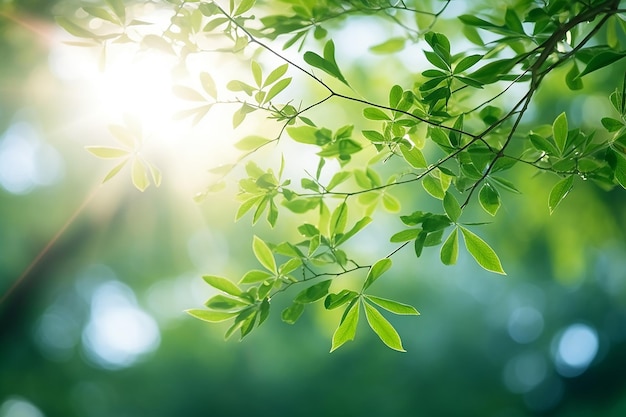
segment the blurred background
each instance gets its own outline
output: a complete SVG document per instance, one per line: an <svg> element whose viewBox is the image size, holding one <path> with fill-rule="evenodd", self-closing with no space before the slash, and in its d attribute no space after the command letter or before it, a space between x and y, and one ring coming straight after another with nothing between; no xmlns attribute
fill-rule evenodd
<svg viewBox="0 0 626 417"><path fill-rule="evenodd" d="M236 278L254 263L249 242L253 232L247 218L237 224L232 221L235 204L225 196L211 197L200 205L192 199L211 179L206 169L235 157L226 140L220 141L220 115L195 127L186 122L167 124L169 84L166 62L148 61L148 67L133 66L139 77L131 78L128 67L103 75L93 50L64 44L70 38L55 26L52 16L66 11L53 0L0 0L0 337L0 417L201 416L395 416L399 415L519 417L530 416L626 416L626 193L621 189L606 191L581 180L550 218L546 199L557 177L539 176L520 167L512 176L523 195L505 194L504 205L494 223L478 231L499 252L508 276L484 273L463 250L457 266L442 267L436 251L428 251L417 261L411 253L400 253L377 294L415 305L422 315L417 318L394 318L408 353L389 351L366 326L360 326L355 341L328 355L336 318L311 307L294 327L281 322L278 312L287 300L278 300L268 321L243 341L223 341L224 326L211 326L187 316L182 310L199 307L212 293L200 277L208 273ZM128 167L104 186L100 181L115 164L94 158L83 149L90 145L116 146L106 126L123 123L122 110L126 105L143 108L144 131L153 138L152 156L164 174L162 186L139 193L131 184ZM617 68L599 71L574 98L555 76L536 97L533 123L548 123L566 109L570 123L601 131L600 118L612 112L607 97L623 74ZM357 86L411 84L394 73L393 66L404 65L388 57L362 57L349 44L338 42L338 49L355 56L351 76ZM398 220L384 221L367 229L371 242L401 229ZM363 21L352 33L367 33ZM388 88L369 97L384 99ZM375 249L362 247L365 256ZM486 220L477 210L476 220Z"/></svg>

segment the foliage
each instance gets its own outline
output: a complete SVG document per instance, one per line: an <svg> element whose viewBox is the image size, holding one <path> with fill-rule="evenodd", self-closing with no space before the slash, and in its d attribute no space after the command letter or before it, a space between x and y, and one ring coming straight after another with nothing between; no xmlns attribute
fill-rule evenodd
<svg viewBox="0 0 626 417"><path fill-rule="evenodd" d="M343 310L332 339L331 351L354 339L359 320L364 314L366 322L389 348L404 351L400 336L382 313L419 315L412 306L370 294L370 287L391 268L393 255L410 246L418 259L430 247L438 247L442 264L451 265L457 261L461 237L466 250L484 270L505 274L497 253L474 231L485 222L464 215L472 205L480 206L489 217L497 215L505 192L520 193L507 174L522 165L558 178L547 200L551 214L580 180L592 180L601 188L626 187L626 83L621 81L609 98L615 112L601 119L605 131L595 133L582 128L561 112L550 125L525 126L524 122L544 81L562 68L567 69L565 80L570 90L581 90L586 75L619 63L626 56L624 11L616 0L561 1L515 1L504 7L481 6L477 12L454 17L462 36L435 31L451 1L329 0L282 0L278 6L256 0L228 1L171 0L158 2L158 6L171 11L169 26L155 35L154 29L121 0L106 0L102 6L84 5L85 20L58 17L58 23L71 34L82 39L81 45L107 49L118 43L136 43L142 49L153 49L178 57L183 64L190 55L216 52L233 55L249 63L249 76L218 86L208 68L198 73L200 89L177 84L173 93L193 106L177 115L198 123L216 106L233 106L232 123L235 130L254 112L276 122L278 134L271 136L246 136L233 143L242 153L239 159L210 171L220 178L198 197L200 201L233 177L237 166L244 166L246 175L238 181L240 206L234 216L238 221L251 212L253 225L264 218L271 227L278 227L284 215L297 230L298 237L280 243L254 235L251 248L261 268L248 271L237 282L209 274L203 279L220 293L207 300L205 309L188 310L191 315L209 322L231 321L226 338L238 331L242 339L268 318L274 297L290 295L290 287L301 288L281 316L286 323L296 323L308 304L320 303L327 310ZM418 44L429 67L418 74L403 74L412 84L389 86L385 103L370 99L353 84L345 58L339 54L332 34L350 30L349 21L362 16L387 22L403 34L383 39L369 49L375 54L400 54ZM142 191L149 185L148 171L157 185L160 181L159 170L132 150L142 136L130 121L128 127L111 127L112 134L129 148L91 147L87 150L102 158L124 158L104 179L114 177L131 158L133 184ZM359 254L347 245L370 223L383 216L383 211L397 214L404 228L386 237L398 247L364 264L356 259ZM267 162L255 159L260 149L293 140L299 152L314 152L318 159L316 172L297 171L297 154L283 154L274 167L259 166ZM319 108L337 108L348 103L361 106L362 118L349 125L336 126L316 113ZM394 190L419 184L432 199L440 201L439 211L407 194L404 199L393 194ZM318 86L320 97L300 97L298 89L290 89L295 79ZM361 274L362 286L353 288L340 276ZM208 49L202 40L218 36L220 48ZM87 28L94 18L104 23L97 32ZM266 69L263 59L278 64ZM284 179L286 171L298 173Z"/></svg>

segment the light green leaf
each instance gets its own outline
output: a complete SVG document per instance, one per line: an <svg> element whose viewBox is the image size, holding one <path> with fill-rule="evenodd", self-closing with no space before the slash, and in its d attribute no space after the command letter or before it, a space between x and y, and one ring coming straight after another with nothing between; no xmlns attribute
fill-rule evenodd
<svg viewBox="0 0 626 417"><path fill-rule="evenodd" d="M299 302L294 302L287 308L282 311L281 317L283 321L289 324L293 324L299 319L303 312L305 308L304 304L298 303Z"/></svg>
<svg viewBox="0 0 626 417"><path fill-rule="evenodd" d="M446 192L443 199L443 206L446 213L452 222L456 222L462 213L462 210L456 198L450 192Z"/></svg>
<svg viewBox="0 0 626 417"><path fill-rule="evenodd" d="M386 310L399 315L419 315L420 313L412 306L395 301L374 296L369 295L365 295L365 298L370 301L385 309Z"/></svg>
<svg viewBox="0 0 626 417"><path fill-rule="evenodd" d="M92 16L108 21L112 23L117 24L121 23L119 19L112 16L108 11L104 9L99 7L95 7L83 6L82 8L89 14Z"/></svg>
<svg viewBox="0 0 626 417"><path fill-rule="evenodd" d="M234 16L238 16L250 10L254 5L256 1L257 0L242 0L239 4L234 13Z"/></svg>
<svg viewBox="0 0 626 417"><path fill-rule="evenodd" d="M388 211L394 213L400 211L401 207L399 200L392 195L387 192L385 192L382 197L382 200L384 208Z"/></svg>
<svg viewBox="0 0 626 417"><path fill-rule="evenodd" d="M328 40L324 49L324 58L313 52L309 51L305 52L303 58L305 62L312 66L320 69L339 80L344 84L349 85L347 81L341 73L336 63L334 56L334 52L335 50L333 40Z"/></svg>
<svg viewBox="0 0 626 417"><path fill-rule="evenodd" d="M552 126L553 138L561 154L563 153L565 146L567 138L568 132L568 124L565 112L563 112L556 118Z"/></svg>
<svg viewBox="0 0 626 417"><path fill-rule="evenodd" d="M396 233L390 237L390 242L395 243L399 243L409 241L417 238L417 237L421 231L421 229L407 229Z"/></svg>
<svg viewBox="0 0 626 417"><path fill-rule="evenodd" d="M129 155L130 151L125 149L113 147L99 146L88 146L84 148L87 150L87 151L100 158L106 159L111 158L117 158L124 157Z"/></svg>
<svg viewBox="0 0 626 417"><path fill-rule="evenodd" d="M306 144L310 144L317 145L317 138L316 133L318 130L317 128L310 126L300 126L298 127L291 127L287 128L287 132L292 139L297 142Z"/></svg>
<svg viewBox="0 0 626 417"><path fill-rule="evenodd" d="M506 275L503 269L500 261L497 255L489 245L479 237L464 227L461 227L461 231L464 238L466 248L470 254L483 269L500 274Z"/></svg>
<svg viewBox="0 0 626 417"><path fill-rule="evenodd" d="M126 15L125 10L124 1L122 0L105 0L105 1L111 8L114 12L120 19L123 23L125 20Z"/></svg>
<svg viewBox="0 0 626 417"><path fill-rule="evenodd" d="M255 195L248 199L243 202L240 206L237 212L235 217L235 221L239 220L242 217L250 210L254 207L254 205L260 201L264 198L264 195Z"/></svg>
<svg viewBox="0 0 626 417"><path fill-rule="evenodd" d="M325 186L326 190L330 191L340 184L347 180L352 174L351 172L347 171L340 171L336 173L335 173L331 179L326 187Z"/></svg>
<svg viewBox="0 0 626 417"><path fill-rule="evenodd" d="M262 81L262 70L260 66L257 61L253 60L252 59L251 65L251 69L255 82L258 87L261 87Z"/></svg>
<svg viewBox="0 0 626 417"><path fill-rule="evenodd" d="M287 87L291 82L292 78L286 78L279 81L271 87L267 94L268 95L264 98L264 102L268 102Z"/></svg>
<svg viewBox="0 0 626 417"><path fill-rule="evenodd" d="M372 107L368 107L363 110L363 113L364 117L370 120L391 120L391 118L385 113L381 110L377 108Z"/></svg>
<svg viewBox="0 0 626 417"><path fill-rule="evenodd" d="M570 176L558 182L552 189L550 193L549 200L549 206L550 214L552 214L556 208L560 203L566 196L572 188L574 179L573 175Z"/></svg>
<svg viewBox="0 0 626 417"><path fill-rule="evenodd" d="M458 228L454 228L444 243L441 248L440 255L441 262L445 265L452 265L456 263L458 256L459 245L458 240Z"/></svg>
<svg viewBox="0 0 626 417"><path fill-rule="evenodd" d="M255 256L260 263L271 272L276 273L276 263L273 255L271 250L265 242L255 235L253 238L253 251Z"/></svg>
<svg viewBox="0 0 626 417"><path fill-rule="evenodd" d="M139 190L143 192L149 185L148 173L143 162L138 158L134 158L132 165L132 171L131 175L134 186Z"/></svg>
<svg viewBox="0 0 626 417"><path fill-rule="evenodd" d="M295 297L294 301L300 303L304 304L308 303L312 303L324 297L328 294L328 290L331 284L332 280L331 279L322 281L303 290Z"/></svg>
<svg viewBox="0 0 626 417"><path fill-rule="evenodd" d="M111 179L112 178L117 174L118 174L128 161L130 159L125 159L120 163L110 170L104 178L102 182L104 183Z"/></svg>
<svg viewBox="0 0 626 417"><path fill-rule="evenodd" d="M274 276L274 275L265 271L257 270L251 270L246 272L242 278L239 282L241 284L251 284L264 281Z"/></svg>
<svg viewBox="0 0 626 417"><path fill-rule="evenodd" d="M362 290L364 290L371 286L374 282L376 280L385 272L391 268L392 264L392 260L388 258L384 258L377 261L370 269L368 273L365 281L363 285Z"/></svg>
<svg viewBox="0 0 626 417"><path fill-rule="evenodd" d="M421 168L426 168L428 165L425 159L421 150L414 146L410 148L402 143L400 147L401 152L405 160L414 168L420 169Z"/></svg>
<svg viewBox="0 0 626 417"><path fill-rule="evenodd" d="M205 304L208 308L215 310L223 310L227 311L232 310L238 310L249 305L249 302L247 302L242 299L237 298L237 299L218 294L210 298Z"/></svg>
<svg viewBox="0 0 626 417"><path fill-rule="evenodd" d="M202 277L208 284L217 289L231 295L238 296L242 294L241 288L240 290L237 285L225 278L217 276L210 275L206 275Z"/></svg>
<svg viewBox="0 0 626 417"><path fill-rule="evenodd" d="M397 37L398 38L391 38L379 44L372 46L369 48L371 52L379 54L385 54L397 52L403 49L406 43L406 39Z"/></svg>
<svg viewBox="0 0 626 417"><path fill-rule="evenodd" d="M234 144L235 148L245 151L249 151L254 150L258 148L271 141L272 140L259 136L255 135L251 135L245 137Z"/></svg>
<svg viewBox="0 0 626 417"><path fill-rule="evenodd" d="M342 320L334 333L332 339L332 343L330 352L332 352L347 342L353 340L356 334L359 315L360 304L354 300L346 309L342 318Z"/></svg>
<svg viewBox="0 0 626 417"><path fill-rule="evenodd" d="M441 181L437 179L430 175L423 178L422 183L423 188L432 196L442 201L445 196L445 191L442 186Z"/></svg>
<svg viewBox="0 0 626 417"><path fill-rule="evenodd" d="M382 315L379 311L367 303L364 303L367 322L371 328L388 347L401 352L405 352L399 335L395 329Z"/></svg>
<svg viewBox="0 0 626 417"><path fill-rule="evenodd" d="M492 216L495 216L497 212L501 205L500 196L497 190L490 185L489 183L485 183L481 188L479 195L479 200L480 204L484 210Z"/></svg>
<svg viewBox="0 0 626 417"><path fill-rule="evenodd" d="M371 223L373 219L371 217L365 216L358 221L349 231L344 234L338 239L337 238L336 244L339 245L346 241L355 235L370 223Z"/></svg>
<svg viewBox="0 0 626 417"><path fill-rule="evenodd" d="M209 322L213 323L220 322L227 320L237 315L239 312L215 311L206 310L198 309L189 309L184 312L198 319Z"/></svg>
<svg viewBox="0 0 626 417"><path fill-rule="evenodd" d="M275 69L270 73L266 79L263 84L263 87L270 85L275 82L283 76L286 72L288 68L288 64L283 64Z"/></svg>
<svg viewBox="0 0 626 417"><path fill-rule="evenodd" d="M348 207L345 201L335 208L330 219L329 226L329 235L332 236L344 232L347 221Z"/></svg>
<svg viewBox="0 0 626 417"><path fill-rule="evenodd" d="M210 95L212 98L217 99L217 90L215 82L209 73L205 72L201 72L200 74L200 78L201 84L206 93Z"/></svg>

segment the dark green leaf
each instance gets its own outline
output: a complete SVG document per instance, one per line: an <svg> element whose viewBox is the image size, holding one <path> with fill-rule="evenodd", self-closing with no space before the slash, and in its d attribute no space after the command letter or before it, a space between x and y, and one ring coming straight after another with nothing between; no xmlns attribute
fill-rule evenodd
<svg viewBox="0 0 626 417"><path fill-rule="evenodd" d="M603 51L594 55L588 63L584 70L580 73L580 77L600 69L606 67L615 62L625 57L626 57L626 52Z"/></svg>
<svg viewBox="0 0 626 417"><path fill-rule="evenodd" d="M473 55L471 55L463 58L455 67L454 70L454 74L458 74L468 69L474 65L479 61L482 59L483 55L477 54Z"/></svg>
<svg viewBox="0 0 626 417"><path fill-rule="evenodd" d="M303 312L305 308L304 304L299 303L295 302L290 306L282 311L281 317L283 321L289 324L293 324L299 319Z"/></svg>
<svg viewBox="0 0 626 417"><path fill-rule="evenodd" d="M219 294L209 299L205 304L208 308L215 310L227 310L239 309L250 304L239 298L236 299Z"/></svg>
<svg viewBox="0 0 626 417"><path fill-rule="evenodd" d="M304 304L308 303L312 303L324 297L328 294L328 290L331 284L332 280L328 280L322 281L303 290L295 297L294 301L300 303Z"/></svg>

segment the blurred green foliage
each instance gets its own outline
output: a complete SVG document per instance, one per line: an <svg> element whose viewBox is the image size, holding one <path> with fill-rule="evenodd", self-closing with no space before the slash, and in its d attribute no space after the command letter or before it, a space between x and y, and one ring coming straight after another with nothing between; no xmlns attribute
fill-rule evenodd
<svg viewBox="0 0 626 417"><path fill-rule="evenodd" d="M381 296L412 300L422 314L418 319L400 317L396 323L408 354L392 353L370 332L357 332L357 341L328 356L328 341L339 317L328 318L313 306L295 327L280 322L276 309L262 329L242 342L223 342L224 327L210 328L182 312L198 306L210 295L200 276L207 273L240 274L254 266L249 226L231 221L235 203L219 200L199 206L172 181L140 194L121 182L99 187L101 172L83 149L84 137L106 129L106 121L92 121L80 85L61 79L50 69L48 44L40 33L54 33L47 13L53 2L0 2L0 164L7 164L7 154L27 165L34 148L38 167L51 158L60 161L52 182L28 182L17 188L0 187L0 410L0 416L241 416L245 415L352 416L426 415L431 416L623 416L626 412L626 355L626 195L618 190L604 192L582 181L551 218L546 203L552 183L521 169L513 178L524 195L507 195L497 222L483 229L507 266L508 277L485 273L463 252L454 268L441 265L437 253L426 248L418 263L412 254L399 254L388 280L378 283ZM595 107L602 106L620 74L618 68L589 79L582 98L574 99L556 74L540 93L533 116L537 123L550 123L564 109L583 124L598 128ZM94 314L123 317L101 325L110 342L95 343ZM356 68L350 74L361 86L373 84L381 74ZM24 137L31 146L9 154L10 137ZM403 227L391 217L387 228ZM156 322L158 335L145 333Z"/></svg>

